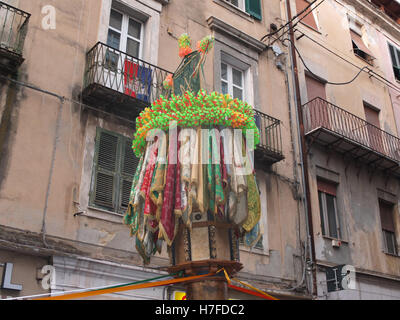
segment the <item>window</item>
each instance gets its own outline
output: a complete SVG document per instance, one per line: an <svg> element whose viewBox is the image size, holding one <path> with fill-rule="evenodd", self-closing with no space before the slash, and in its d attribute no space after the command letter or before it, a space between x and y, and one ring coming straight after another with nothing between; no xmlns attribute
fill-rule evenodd
<svg viewBox="0 0 400 320"><path fill-rule="evenodd" d="M382 136L382 131L380 130L379 111L365 102L364 101L364 106L365 118L368 123L372 125L366 125L367 128L369 143L367 143L371 148L381 153L385 153L384 142Z"/></svg>
<svg viewBox="0 0 400 320"><path fill-rule="evenodd" d="M214 90L225 93L242 100L255 108L260 107L258 83L258 52L254 51L243 43L238 39L225 37L221 38L219 33L215 31L215 37L219 40L215 42L214 49Z"/></svg>
<svg viewBox="0 0 400 320"><path fill-rule="evenodd" d="M107 44L113 48L125 52L134 57L139 58L141 57L142 39L142 23L134 19L126 14L120 12L114 9L111 9L109 27L108 31Z"/></svg>
<svg viewBox="0 0 400 320"><path fill-rule="evenodd" d="M222 0L229 3L243 11L247 12L249 14L253 17L259 20L263 19L262 18L261 7L261 0Z"/></svg>
<svg viewBox="0 0 400 320"><path fill-rule="evenodd" d="M128 207L132 182L138 162L131 148L131 139L125 137L116 133L107 131L98 127L97 131L92 183L90 198L90 204L100 208L120 213L124 213Z"/></svg>
<svg viewBox="0 0 400 320"><path fill-rule="evenodd" d="M321 223L321 227L323 235L337 239L341 239L340 224L338 214L337 206L336 191L336 184L325 180L317 180L318 188L318 192L320 212Z"/></svg>
<svg viewBox="0 0 400 320"><path fill-rule="evenodd" d="M328 129L332 129L330 123L331 123L329 111L328 104L323 101L326 100L326 85L324 81L311 75L307 73L305 75L307 94L307 98L308 102L313 101L309 104L308 113L309 121L312 126L322 126Z"/></svg>
<svg viewBox="0 0 400 320"><path fill-rule="evenodd" d="M364 60L370 64L372 64L374 59L374 58L369 50L364 43L360 35L351 30L350 31L352 41L353 49L354 54Z"/></svg>
<svg viewBox="0 0 400 320"><path fill-rule="evenodd" d="M384 245L385 252L391 254L397 255L397 248L395 232L393 217L393 204L387 202L379 199L379 205L380 215L382 230Z"/></svg>
<svg viewBox="0 0 400 320"><path fill-rule="evenodd" d="M300 21L312 28L316 30L318 30L318 28L315 16L314 15L314 9L310 14L310 9L304 12L305 13L300 16L300 20L302 18L304 18ZM297 13L299 13L309 6L310 4L311 3L306 0L296 0L296 5Z"/></svg>
<svg viewBox="0 0 400 320"><path fill-rule="evenodd" d="M352 17L348 16L348 18L350 29L350 34L352 42L353 50L354 54L360 58L364 60L370 64L373 64L373 60L375 59L370 51L365 44L362 38L362 26L363 25L358 22Z"/></svg>
<svg viewBox="0 0 400 320"><path fill-rule="evenodd" d="M116 50L118 50L136 58L141 58L142 50L142 39L143 27L141 22L139 22L131 17L114 9L111 9L110 16L107 39L107 45ZM106 57L106 64L110 69L115 70L119 68L119 53L112 50L107 50Z"/></svg>
<svg viewBox="0 0 400 320"><path fill-rule="evenodd" d="M313 76L306 73L305 76L307 92L307 97L309 102L310 101L316 98L321 98L325 100L326 100L326 91L325 84L322 80L318 79Z"/></svg>
<svg viewBox="0 0 400 320"><path fill-rule="evenodd" d="M244 76L242 71L226 63L222 62L221 65L221 89L223 94L230 94L234 98L241 99L239 100L244 100Z"/></svg>
<svg viewBox="0 0 400 320"><path fill-rule="evenodd" d="M225 1L230 3L235 6L241 9L242 10L246 9L245 8L245 0L225 0Z"/></svg>
<svg viewBox="0 0 400 320"><path fill-rule="evenodd" d="M259 20L262 20L261 4L261 0L246 0L245 2L246 8L246 12L250 14L253 17Z"/></svg>
<svg viewBox="0 0 400 320"><path fill-rule="evenodd" d="M391 58L392 62L393 70L396 80L400 81L400 52L397 48L390 44L388 44Z"/></svg>

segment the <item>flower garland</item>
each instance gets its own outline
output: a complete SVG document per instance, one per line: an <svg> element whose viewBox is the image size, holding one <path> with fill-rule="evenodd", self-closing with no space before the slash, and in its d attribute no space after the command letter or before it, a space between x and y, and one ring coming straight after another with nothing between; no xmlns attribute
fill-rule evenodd
<svg viewBox="0 0 400 320"><path fill-rule="evenodd" d="M173 85L173 78L172 74L169 74L163 82L163 85L164 89L168 90L172 89Z"/></svg>
<svg viewBox="0 0 400 320"><path fill-rule="evenodd" d="M203 53L204 54L208 54L211 49L213 48L214 42L215 40L213 36L209 35L197 42L197 50Z"/></svg>
<svg viewBox="0 0 400 320"><path fill-rule="evenodd" d="M245 132L246 130L253 129L255 134L254 141L256 146L259 142L259 132L254 120L254 112L252 107L245 102L238 99L232 99L229 94L224 95L216 92L208 93L202 89L197 94L187 91L181 96L172 95L170 99L162 96L152 104L152 106L142 111L136 121L136 131L132 146L137 157L141 156L145 149L147 133L153 129L160 129L164 131L168 131L170 122L176 121L178 126L184 128L202 126L221 126L241 129Z"/></svg>
<svg viewBox="0 0 400 320"><path fill-rule="evenodd" d="M192 53L191 44L191 39L188 34L184 33L178 38L179 50L179 56L182 58L191 53Z"/></svg>

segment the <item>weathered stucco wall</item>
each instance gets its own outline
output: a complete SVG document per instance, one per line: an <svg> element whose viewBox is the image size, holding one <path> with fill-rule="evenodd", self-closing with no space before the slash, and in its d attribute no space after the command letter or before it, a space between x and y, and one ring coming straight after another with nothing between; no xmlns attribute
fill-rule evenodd
<svg viewBox="0 0 400 320"><path fill-rule="evenodd" d="M345 264L354 265L357 271L378 277L385 277L400 280L399 258L383 252L384 247L379 209L379 200L384 192L390 194L394 202L394 215L398 246L400 217L398 208L399 190L398 179L394 176L367 166L356 160L336 152L334 147L328 148L321 147L312 139L308 139L308 153L311 202L315 245L318 264L330 266ZM307 35L296 40L296 46L309 69L321 79L325 81L326 100L365 120L364 102L379 110L379 120L381 129L397 137L396 119L389 88L376 78L382 76L394 82L393 75L387 76L391 71L391 63L388 53L386 32L379 26L377 21L361 13L348 1L330 0L325 2L314 11L314 16L317 22L318 31L302 23L298 23L296 36ZM324 171L335 176L334 182L338 183L337 192L338 211L342 228L342 244L339 249L332 246L332 239L322 235L317 183L317 177L324 178ZM372 66L354 54L349 29L348 15L362 23L362 39L375 58ZM309 102L305 77L307 70L298 57L301 97L302 104ZM361 297L360 292L347 292L331 295L330 298ZM326 278L318 274L319 295L326 289ZM373 77L362 71L356 79L352 80L363 66L367 66L376 73ZM358 290L364 291L364 297L368 297L367 286L358 285ZM395 280L391 285L399 288ZM328 82L341 83L339 86ZM291 1L293 9L296 1ZM374 295L380 291L375 288Z"/></svg>
<svg viewBox="0 0 400 320"><path fill-rule="evenodd" d="M379 212L379 206L380 190L390 194L397 200L400 195L398 180L383 175L378 171L369 169L361 163L354 162L350 159L345 160L333 152L328 152L315 146L310 155L311 163L310 168L312 201L314 216L314 227L317 259L334 264L349 264L361 269L378 272L394 276L400 276L398 257L384 253L384 247ZM343 245L339 248L332 247L332 239L323 236L319 214L318 192L316 182L318 176L324 178L320 172L321 168L328 170L337 174L339 183L337 189L338 209L343 235ZM396 224L399 225L398 205L396 207Z"/></svg>

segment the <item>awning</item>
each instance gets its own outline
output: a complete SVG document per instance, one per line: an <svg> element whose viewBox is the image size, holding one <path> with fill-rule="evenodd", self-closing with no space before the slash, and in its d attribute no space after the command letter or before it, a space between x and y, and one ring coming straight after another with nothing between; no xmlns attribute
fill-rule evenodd
<svg viewBox="0 0 400 320"><path fill-rule="evenodd" d="M357 34L357 33L352 30L350 30L351 37L353 42L354 42L358 49L364 52L370 56L372 58L374 58L373 54L371 52L364 43L360 35Z"/></svg>

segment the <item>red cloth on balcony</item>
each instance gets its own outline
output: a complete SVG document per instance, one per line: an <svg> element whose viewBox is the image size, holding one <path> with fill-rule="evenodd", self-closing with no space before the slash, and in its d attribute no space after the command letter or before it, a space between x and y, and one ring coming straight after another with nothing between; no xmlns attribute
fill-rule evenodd
<svg viewBox="0 0 400 320"><path fill-rule="evenodd" d="M134 79L137 79L138 69L139 69L139 65L128 60L125 60L124 65L124 93L128 95L136 98L136 93L132 88L132 84L134 83Z"/></svg>
<svg viewBox="0 0 400 320"><path fill-rule="evenodd" d="M147 68L136 63L130 60L126 59L124 63L124 93L130 96L144 101L149 102L150 98L151 91L152 77L152 72L151 68Z"/></svg>

